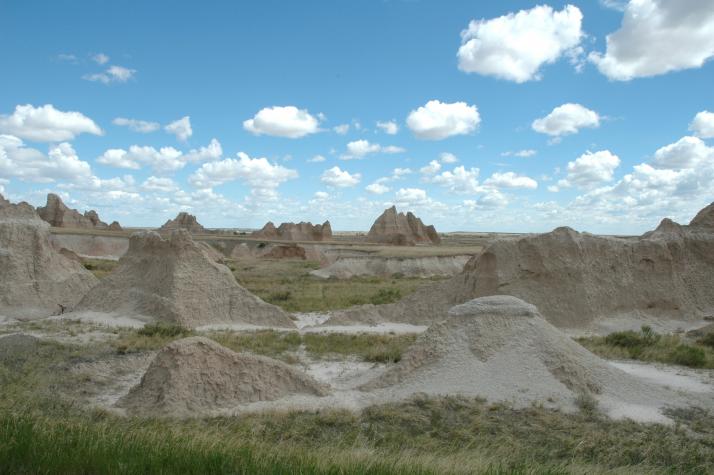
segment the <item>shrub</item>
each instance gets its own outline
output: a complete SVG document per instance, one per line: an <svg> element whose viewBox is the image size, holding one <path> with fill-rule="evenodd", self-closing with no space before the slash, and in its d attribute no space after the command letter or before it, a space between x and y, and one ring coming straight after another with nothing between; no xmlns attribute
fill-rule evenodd
<svg viewBox="0 0 714 475"><path fill-rule="evenodd" d="M267 301L272 303L275 302L284 302L288 301L291 297L291 292L289 291L279 291L271 293L267 298Z"/></svg>
<svg viewBox="0 0 714 475"><path fill-rule="evenodd" d="M710 332L698 340L698 343L709 347L714 348L714 332Z"/></svg>
<svg viewBox="0 0 714 475"><path fill-rule="evenodd" d="M642 340L641 336L637 333L633 331L623 331L609 334L605 338L605 342L610 345L625 348L631 348L636 347L642 345Z"/></svg>
<svg viewBox="0 0 714 475"><path fill-rule="evenodd" d="M142 328L137 331L137 334L150 337L158 336L163 337L173 337L186 335L190 334L190 330L178 325L160 322L147 324Z"/></svg>
<svg viewBox="0 0 714 475"><path fill-rule="evenodd" d="M375 294L370 298L370 302L375 305L391 303L398 301L401 297L401 291L397 288L391 288L389 289L381 289Z"/></svg>
<svg viewBox="0 0 714 475"><path fill-rule="evenodd" d="M673 363L691 367L703 367L706 362L706 355L703 349L683 344L679 344L672 352L670 358Z"/></svg>

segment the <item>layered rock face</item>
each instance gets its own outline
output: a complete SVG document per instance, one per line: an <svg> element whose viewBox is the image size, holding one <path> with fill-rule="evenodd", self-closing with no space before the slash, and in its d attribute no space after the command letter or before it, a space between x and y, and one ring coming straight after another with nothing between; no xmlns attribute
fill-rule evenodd
<svg viewBox="0 0 714 475"><path fill-rule="evenodd" d="M194 241L188 231L182 229L172 232L168 239L163 239L157 232L142 232L133 234L130 239L128 252L119 260L117 268L85 296L77 307L77 311L96 311L125 316L134 316L141 319L166 321L191 328L202 325L218 323L239 323L270 326L295 327L289 315L279 308L265 302L239 285L229 269L224 265L214 262L203 247Z"/></svg>
<svg viewBox="0 0 714 475"><path fill-rule="evenodd" d="M563 227L548 233L497 240L465 265L464 272L447 281L425 288L395 304L376 307L361 307L335 313L334 321L407 321L411 323L429 323L443 319L450 306L478 297L499 294L513 295L536 305L547 320L557 327L579 329L606 318L624 318L692 321L714 314L714 229L706 226L714 217L714 207L710 206L698 214L689 226L683 226L666 219L653 231L633 239L596 236Z"/></svg>
<svg viewBox="0 0 714 475"><path fill-rule="evenodd" d="M327 221L321 225L319 224L314 225L310 222L290 223L282 223L277 229L272 222L268 222L261 230L252 233L251 237L270 240L305 241L326 241L332 238L331 222Z"/></svg>
<svg viewBox="0 0 714 475"><path fill-rule="evenodd" d="M191 337L172 342L158 353L141 380L117 405L126 408L132 413L176 416L194 416L207 414L224 409L234 409L238 406L263 401L270 401L297 394L325 396L328 389L305 373L282 362L266 357L232 351L207 338Z"/></svg>
<svg viewBox="0 0 714 475"><path fill-rule="evenodd" d="M198 223L195 216L181 211L174 220L168 220L164 225L159 228L159 232L167 231L171 231L180 229L184 229L193 234L204 234L208 231L203 226Z"/></svg>
<svg viewBox="0 0 714 475"><path fill-rule="evenodd" d="M0 195L0 207L6 206L10 205L10 202L6 199L4 197L1 193Z"/></svg>
<svg viewBox="0 0 714 475"><path fill-rule="evenodd" d="M392 206L383 212L383 213L373 224L367 236L367 241L377 243L396 245L440 244L440 238L433 225L426 226L423 222L412 213L397 213L396 207Z"/></svg>
<svg viewBox="0 0 714 475"><path fill-rule="evenodd" d="M76 210L67 207L58 195L51 193L47 196L46 206L37 208L37 212L42 219L54 227L92 229L104 229L121 230L119 223L115 221L110 225L100 220L96 211L91 210L81 214Z"/></svg>
<svg viewBox="0 0 714 475"><path fill-rule="evenodd" d="M50 242L49 225L39 217L33 208L27 203L0 205L0 314L15 318L34 318L58 314L73 307L98 280L78 262L67 258L53 248Z"/></svg>

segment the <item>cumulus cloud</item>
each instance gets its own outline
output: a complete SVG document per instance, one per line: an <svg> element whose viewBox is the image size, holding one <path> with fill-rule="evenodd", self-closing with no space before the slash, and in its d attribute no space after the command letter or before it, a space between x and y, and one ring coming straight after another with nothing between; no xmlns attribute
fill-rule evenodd
<svg viewBox="0 0 714 475"><path fill-rule="evenodd" d="M168 133L175 135L179 141L185 142L193 133L189 116L185 116L170 123L163 128Z"/></svg>
<svg viewBox="0 0 714 475"><path fill-rule="evenodd" d="M523 175L519 175L513 172L506 172L502 173L496 172L484 182L484 186L492 186L500 188L511 188L534 189L538 187L537 181L529 177Z"/></svg>
<svg viewBox="0 0 714 475"><path fill-rule="evenodd" d="M251 188L251 192L254 197L262 199L274 199L277 195L277 188L284 182L298 177L297 171L278 164L271 163L265 158L252 158L241 151L236 159L230 158L219 161L205 163L189 177L189 182L198 188L207 189L232 181L241 181L245 183Z"/></svg>
<svg viewBox="0 0 714 475"><path fill-rule="evenodd" d="M109 149L97 158L97 162L105 165L119 168L136 169L140 169L143 163L149 166L159 173L167 173L176 171L184 167L185 162L182 158L182 152L172 147L162 147L159 149L149 146L145 146L131 145L128 151L123 149Z"/></svg>
<svg viewBox="0 0 714 475"><path fill-rule="evenodd" d="M464 102L444 103L437 100L431 100L424 105L410 112L407 118L407 125L417 138L429 140L441 140L451 136L469 134L476 130L481 120L477 107Z"/></svg>
<svg viewBox="0 0 714 475"><path fill-rule="evenodd" d="M584 189L591 189L605 182L612 181L615 169L620 165L620 161L619 157L608 150L593 152L589 151L583 154L574 161L569 162L567 166L567 177L558 181L558 186L563 187L571 187L573 186Z"/></svg>
<svg viewBox="0 0 714 475"><path fill-rule="evenodd" d="M83 133L100 135L104 133L93 120L78 112L71 111L66 112L56 109L50 104L38 107L29 104L25 105L17 105L13 114L7 115L0 115L0 132L18 137L22 139L41 142L56 142L72 140L77 136Z"/></svg>
<svg viewBox="0 0 714 475"><path fill-rule="evenodd" d="M321 176L321 181L327 185L340 188L352 187L357 185L361 180L361 174L357 173L351 174L347 171L342 170L337 166L332 167L332 168L325 170Z"/></svg>
<svg viewBox="0 0 714 475"><path fill-rule="evenodd" d="M47 155L35 149L27 147L20 138L8 135L0 135L0 178L17 178L23 181L42 183L50 183L58 180L77 181L85 179L91 176L91 167L87 162L80 160L71 144L64 142L50 147Z"/></svg>
<svg viewBox="0 0 714 475"><path fill-rule="evenodd" d="M83 76L83 79L96 82L100 82L104 84L117 83L125 83L134 77L137 71L133 69L127 68L122 66L112 65L104 71L99 73L90 74Z"/></svg>
<svg viewBox="0 0 714 475"><path fill-rule="evenodd" d="M507 157L512 156L523 158L527 158L536 155L537 151L532 149L525 149L521 150L513 151L508 151L501 153L501 156Z"/></svg>
<svg viewBox="0 0 714 475"><path fill-rule="evenodd" d="M320 163L326 161L326 158L323 156L318 154L307 160L310 163Z"/></svg>
<svg viewBox="0 0 714 475"><path fill-rule="evenodd" d="M127 127L131 130L135 132L144 133L150 133L155 131L160 128L160 124L156 122L145 121L143 120L125 118L121 117L116 117L112 122L114 125Z"/></svg>
<svg viewBox="0 0 714 475"><path fill-rule="evenodd" d="M365 187L366 191L367 191L373 194L380 195L386 193L390 191L389 187L380 182L375 182Z"/></svg>
<svg viewBox="0 0 714 475"><path fill-rule="evenodd" d="M370 154L379 153L391 154L402 153L406 150L396 146L381 146L380 144L372 143L363 139L354 141L347 143L347 152L339 157L343 160L361 159Z"/></svg>
<svg viewBox="0 0 714 475"><path fill-rule="evenodd" d="M567 103L553 109L547 116L534 120L531 127L537 132L556 137L577 133L581 128L597 128L600 124L600 117L598 113L579 104L573 103Z"/></svg>
<svg viewBox="0 0 714 475"><path fill-rule="evenodd" d="M103 53L99 53L93 56L92 55L92 60L96 62L97 64L101 65L105 64L109 61L110 57Z"/></svg>
<svg viewBox="0 0 714 475"><path fill-rule="evenodd" d="M463 166L459 166L450 171L446 170L430 179L429 181L445 188L452 193L461 194L475 194L483 191L479 186L478 179L480 171L478 168L471 168L467 169Z"/></svg>
<svg viewBox="0 0 714 475"><path fill-rule="evenodd" d="M341 135L346 135L349 131L350 125L348 124L341 124L334 127L333 126L333 131L338 134Z"/></svg>
<svg viewBox="0 0 714 475"><path fill-rule="evenodd" d="M313 133L319 132L319 120L313 116L305 109L299 109L294 106L277 106L261 109L252 119L244 120L243 125L244 129L256 135L266 135L291 138L300 138Z"/></svg>
<svg viewBox="0 0 714 475"><path fill-rule="evenodd" d="M376 123L377 127L385 133L390 135L394 135L398 133L399 127L395 120L389 121L379 121Z"/></svg>
<svg viewBox="0 0 714 475"><path fill-rule="evenodd" d="M444 152L439 155L440 162L443 164L448 164L457 163L458 159L454 154L446 152Z"/></svg>
<svg viewBox="0 0 714 475"><path fill-rule="evenodd" d="M690 125L689 130L693 132L697 136L701 138L714 138L714 113L707 111L698 112Z"/></svg>
<svg viewBox="0 0 714 475"><path fill-rule="evenodd" d="M713 149L709 147L700 139L696 137L686 136L676 142L662 147L655 152L652 162L657 168L680 169L690 168L695 169L701 166L710 166L714 165L714 156Z"/></svg>
<svg viewBox="0 0 714 475"><path fill-rule="evenodd" d="M437 173L441 170L441 165L438 161L434 160L432 160L428 165L421 168L420 172L425 175L433 175Z"/></svg>
<svg viewBox="0 0 714 475"><path fill-rule="evenodd" d="M178 186L171 178L150 176L141 186L144 190L151 191L161 192L166 193L172 192L178 190Z"/></svg>
<svg viewBox="0 0 714 475"><path fill-rule="evenodd" d="M488 20L472 20L466 30L461 33L462 44L457 53L459 69L465 72L497 77L519 83L540 79L540 69L544 64L553 63L566 54L572 56L580 52L579 45L584 34L581 28L583 15L577 7L568 4L562 11L554 11L550 6L541 5L528 10L524 10Z"/></svg>
<svg viewBox="0 0 714 475"><path fill-rule="evenodd" d="M217 139L213 138L208 146L197 148L199 149L192 149L181 157L186 162L195 163L220 159L223 153L222 147L220 143Z"/></svg>
<svg viewBox="0 0 714 475"><path fill-rule="evenodd" d="M314 199L319 201L323 201L329 199L330 196L329 193L322 191L318 191L314 193Z"/></svg>
<svg viewBox="0 0 714 475"><path fill-rule="evenodd" d="M606 37L606 53L591 52L589 58L603 74L612 80L626 81L641 77L647 77L690 68L699 68L708 60L714 56L714 10L710 2L699 0L632 0L627 5L620 29Z"/></svg>

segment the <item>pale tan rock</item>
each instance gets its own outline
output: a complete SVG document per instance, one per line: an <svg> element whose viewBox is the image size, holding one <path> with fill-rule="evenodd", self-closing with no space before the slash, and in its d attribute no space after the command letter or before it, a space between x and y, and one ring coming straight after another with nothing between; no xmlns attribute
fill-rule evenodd
<svg viewBox="0 0 714 475"><path fill-rule="evenodd" d="M42 219L54 227L89 229L109 229L110 226L100 220L98 214L93 210L88 211L83 214L74 209L68 208L62 201L58 195L51 193L47 196L46 206L37 208L37 212ZM115 229L122 230L116 220L113 224Z"/></svg>
<svg viewBox="0 0 714 475"><path fill-rule="evenodd" d="M160 232L177 230L178 229L184 229L193 234L203 234L207 232L205 228L197 222L197 220L195 216L185 212L181 212L172 220L168 220L159 230Z"/></svg>
<svg viewBox="0 0 714 475"><path fill-rule="evenodd" d="M367 241L370 242L394 245L440 244L440 239L434 227L424 225L422 221L409 211L407 214L397 212L396 207L392 206L384 211L377 219L372 226L367 236Z"/></svg>
<svg viewBox="0 0 714 475"><path fill-rule="evenodd" d="M277 229L272 222L268 222L261 230L252 233L251 237L270 240L307 241L324 241L332 239L332 232L330 222L327 221L321 225L319 224L314 225L308 222L292 223L282 223Z"/></svg>

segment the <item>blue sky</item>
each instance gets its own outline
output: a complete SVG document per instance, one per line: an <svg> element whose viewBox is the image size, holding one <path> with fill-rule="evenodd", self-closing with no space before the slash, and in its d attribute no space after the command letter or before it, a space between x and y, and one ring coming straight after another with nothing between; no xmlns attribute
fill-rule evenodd
<svg viewBox="0 0 714 475"><path fill-rule="evenodd" d="M184 209L210 227L259 227L266 221L330 220L336 230L365 230L386 205L413 211L442 231L546 231L562 224L593 232L638 233L654 227L663 216L686 223L698 209L714 200L714 65L714 3L703 0L665 0L541 2L411 1L208 2L22 1L0 4L0 56L3 74L0 95L0 192L9 198L41 205L48 191L59 193L73 208L98 210L103 219L136 226L155 226Z"/></svg>

